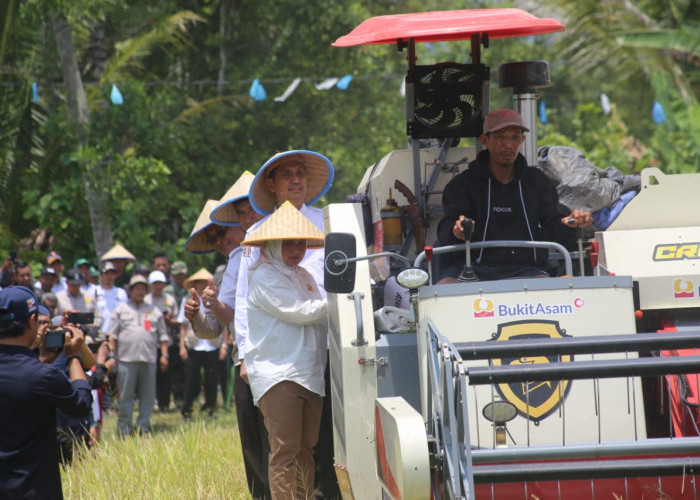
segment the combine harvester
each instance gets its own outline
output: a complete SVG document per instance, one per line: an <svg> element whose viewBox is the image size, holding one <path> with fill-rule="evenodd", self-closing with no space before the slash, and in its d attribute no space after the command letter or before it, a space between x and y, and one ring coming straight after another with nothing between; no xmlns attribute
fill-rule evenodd
<svg viewBox="0 0 700 500"><path fill-rule="evenodd" d="M449 251L470 252L469 244L432 249L441 212L441 189L477 155L475 147L452 147L455 138L478 136L489 107L489 68L481 64L480 52L492 39L545 34L565 30L557 20L536 18L518 9L484 9L373 17L336 41L335 46L390 43L407 52L409 66L406 78L407 130L414 148L390 153L367 171L358 189L358 203L332 204L325 209L326 249L326 286L329 301L330 353L336 470L344 499L660 499L699 498L700 437L697 428L697 409L700 279L700 212L695 201L700 188L700 174L666 175L652 168L642 172L642 189L607 231L597 233L590 252L592 273L574 272L571 253L556 243L492 242L488 244L544 246L559 257L562 277L435 285L433 269L439 254ZM532 132L522 150L531 165L536 165L536 92L550 83L547 62L510 62L499 67L499 87L513 89L513 103ZM416 65L416 42L470 40L471 64ZM417 139L440 139L441 147L420 149ZM574 262L584 256L574 251Z"/></svg>

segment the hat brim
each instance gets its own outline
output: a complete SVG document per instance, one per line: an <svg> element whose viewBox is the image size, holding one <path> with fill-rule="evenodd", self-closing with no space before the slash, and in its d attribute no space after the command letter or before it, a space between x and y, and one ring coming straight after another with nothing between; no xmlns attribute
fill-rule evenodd
<svg viewBox="0 0 700 500"><path fill-rule="evenodd" d="M305 204L312 205L325 195L332 185L334 177L334 167L330 160L322 154L313 151L303 150L292 150L275 155L264 164L256 174L251 187L249 197L251 205L259 214L268 215L274 211L277 203L276 196L268 188L265 181L272 170L281 164L292 161L298 161L305 166L307 174L307 190Z"/></svg>
<svg viewBox="0 0 700 500"><path fill-rule="evenodd" d="M325 241L323 232L289 202L285 202L281 207L268 217L262 221L259 226L240 244L246 246L263 246L267 241L280 240L292 240L305 239L307 242L307 248L320 248L324 246Z"/></svg>
<svg viewBox="0 0 700 500"><path fill-rule="evenodd" d="M216 250L214 246L206 241L205 230L215 224L211 220L211 212L218 203L218 201L209 199L206 203L196 222L192 231L185 244L185 249L189 252L195 254L202 254L214 252ZM241 225L239 224L229 224L232 225Z"/></svg>
<svg viewBox="0 0 700 500"><path fill-rule="evenodd" d="M116 244L106 253L100 258L101 263L102 262L110 260L117 260L122 259L130 261L134 261L136 260L135 256L120 244Z"/></svg>
<svg viewBox="0 0 700 500"><path fill-rule="evenodd" d="M209 271L204 268L202 268L195 273L184 280L183 285L184 288L187 289L191 288L192 283L196 281L208 281L209 279L213 279L213 275Z"/></svg>
<svg viewBox="0 0 700 500"><path fill-rule="evenodd" d="M234 206L236 202L247 199L249 195L251 186L255 177L251 172L245 171L228 191L224 195L219 201L219 203L212 211L210 215L211 221L217 224L226 226L239 225L239 218Z"/></svg>

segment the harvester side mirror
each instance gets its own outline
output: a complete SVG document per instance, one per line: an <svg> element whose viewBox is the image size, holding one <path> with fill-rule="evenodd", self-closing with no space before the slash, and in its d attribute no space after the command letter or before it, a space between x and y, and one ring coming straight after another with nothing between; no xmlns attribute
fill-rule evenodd
<svg viewBox="0 0 700 500"><path fill-rule="evenodd" d="M334 293L349 293L353 291L355 282L356 265L354 261L350 262L348 260L356 257L356 240L354 235L350 233L346 233L334 232L327 235L325 239L324 278L324 286L327 292Z"/></svg>

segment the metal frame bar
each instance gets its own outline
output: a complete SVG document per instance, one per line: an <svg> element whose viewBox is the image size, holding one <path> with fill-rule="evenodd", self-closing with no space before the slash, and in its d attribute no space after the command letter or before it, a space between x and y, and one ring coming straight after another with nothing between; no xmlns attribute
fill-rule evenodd
<svg viewBox="0 0 700 500"><path fill-rule="evenodd" d="M564 260L565 268L565 274L569 275L573 275L573 267L570 252L562 245L556 242L513 240L491 240L493 241L475 242L471 242L469 247L473 250L483 248L494 248L507 247L545 249L553 250L561 254ZM433 254L441 254L465 250L465 244L451 245L433 248ZM416 258L414 262L414 267L420 267L425 259L425 253L423 250Z"/></svg>
<svg viewBox="0 0 700 500"><path fill-rule="evenodd" d="M600 460L569 462L549 462L517 464L479 465L473 469L475 483L492 483L522 481L542 481L564 479L568 480L585 479L599 479L625 477L683 475L693 475L700 472L700 456L657 459L607 460Z"/></svg>
<svg viewBox="0 0 700 500"><path fill-rule="evenodd" d="M511 382L528 381L528 382L558 380L575 380L597 378L616 378L634 376L647 376L698 372L700 365L700 356L687 356L675 357L664 358L654 357L629 359L559 362L529 365L524 367L511 365L506 366L472 367L468 369L469 385L486 385Z"/></svg>
<svg viewBox="0 0 700 500"><path fill-rule="evenodd" d="M517 447L498 449L473 449L470 441L467 386L486 385L516 381L605 378L694 372L700 365L700 356L587 361L530 365L524 369L516 366L474 367L467 369L462 358L462 353L476 359L505 356L512 352L532 354L612 352L666 347L697 346L700 332L680 332L667 335L653 334L612 335L608 343L594 337L578 342L578 338L499 342L492 341L462 344L459 349L440 333L433 322L427 323L428 363L428 433L436 438L442 445L437 458L442 460L445 467L442 480L448 498L473 498L475 483L552 480L597 479L621 477L677 475L694 475L700 473L700 438L653 439L638 441L557 446Z"/></svg>
<svg viewBox="0 0 700 500"><path fill-rule="evenodd" d="M506 342L497 342L491 341L458 343L454 344L460 355L464 359L483 359L527 355L586 354L622 352L641 352L665 349L698 348L700 354L700 330L695 331L681 331L670 334L650 333L612 335L606 336L568 337L553 339L513 339Z"/></svg>

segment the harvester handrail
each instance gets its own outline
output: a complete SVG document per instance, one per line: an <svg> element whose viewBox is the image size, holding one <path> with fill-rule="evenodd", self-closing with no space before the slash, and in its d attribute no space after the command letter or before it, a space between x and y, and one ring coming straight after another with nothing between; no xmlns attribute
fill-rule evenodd
<svg viewBox="0 0 700 500"><path fill-rule="evenodd" d="M452 498L462 495L470 499L475 483L606 478L692 474L700 468L700 438L650 439L627 441L572 444L564 446L512 446L505 448L476 448L470 443L468 427L469 415L465 385L489 385L505 382L584 378L608 378L630 375L646 376L659 374L697 371L700 356L687 356L688 362L679 363L663 358L604 360L588 362L546 363L549 369L541 369L539 364L527 365L525 370L512 370L513 366L485 367L468 367L461 356L460 350L447 338L440 334L433 322L429 320L427 332L432 354L429 358L430 413L440 416L432 420L428 430L446 435L456 434L464 448L446 447L444 459L448 469L446 485ZM578 374L566 372L567 365L586 365ZM444 395L454 405L445 405L440 393ZM624 365L630 361L635 367L634 373ZM626 373L615 373L616 362ZM650 363L660 370L649 370ZM621 458L636 454L639 458ZM511 340L502 344L521 342ZM480 344L494 344L488 341Z"/></svg>
<svg viewBox="0 0 700 500"><path fill-rule="evenodd" d="M662 349L674 349L695 348L700 346L700 330L696 331L681 331L670 334L650 333L638 333L601 336L573 337L538 339L511 339L507 342L484 341L480 342L466 342L454 344L463 359L484 359L525 355L532 356L538 355L542 356L568 354L588 354L622 352L639 352L654 351Z"/></svg>
<svg viewBox="0 0 700 500"><path fill-rule="evenodd" d="M563 479L571 480L584 479L600 479L624 477L676 475L681 474L693 475L700 467L700 456L690 456L688 457L674 457L656 458L592 460L588 461L564 462L549 461L514 464L479 465L474 467L473 474L475 483L492 483L522 481L545 481Z"/></svg>
<svg viewBox="0 0 700 500"><path fill-rule="evenodd" d="M472 367L468 368L469 385L485 385L523 381L534 382L538 381L616 378L636 376L648 376L697 372L700 361L700 356L671 356L669 357L653 357L610 360L577 361L563 362L552 362L544 364L531 364L526 366L510 365L504 366Z"/></svg>
<svg viewBox="0 0 700 500"><path fill-rule="evenodd" d="M470 249L493 248L508 247L544 249L554 250L562 255L564 262L566 275L573 275L573 270L571 256L566 248L562 245L556 242L542 241L504 240L494 240L482 242L470 242ZM465 244L456 244L433 248L433 254L442 254L465 250ZM425 258L425 251L422 251L416 258L414 262L414 267L421 267Z"/></svg>

